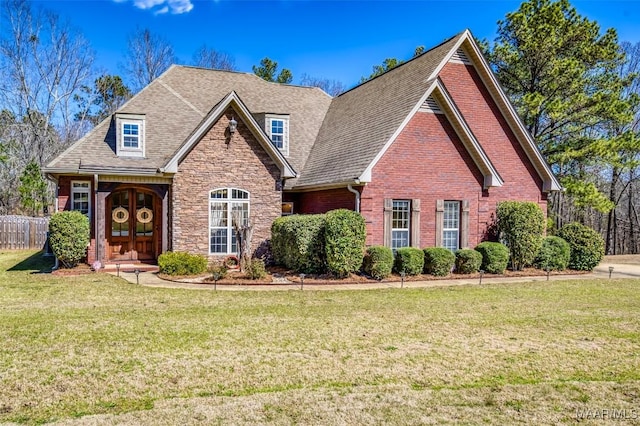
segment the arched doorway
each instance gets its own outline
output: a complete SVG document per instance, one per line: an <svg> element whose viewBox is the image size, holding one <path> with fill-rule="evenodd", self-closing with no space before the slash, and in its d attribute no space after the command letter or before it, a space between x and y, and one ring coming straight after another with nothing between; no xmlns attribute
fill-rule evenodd
<svg viewBox="0 0 640 426"><path fill-rule="evenodd" d="M157 196L151 192L135 188L116 190L107 198L106 209L106 234L108 245L107 258L113 261L138 260L154 260L156 256L156 239L159 207Z"/></svg>

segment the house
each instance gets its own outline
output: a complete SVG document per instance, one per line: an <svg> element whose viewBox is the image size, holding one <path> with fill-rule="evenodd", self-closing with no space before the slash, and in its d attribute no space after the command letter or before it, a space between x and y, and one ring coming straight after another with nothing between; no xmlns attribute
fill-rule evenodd
<svg viewBox="0 0 640 426"><path fill-rule="evenodd" d="M528 200L539 204L545 212L548 193L561 188L497 81L469 31L465 31L388 72L333 98L319 89L266 82L251 74L174 65L108 118L48 164L44 172L57 183L57 210L80 210L91 218L91 239L88 262L154 261L160 253L171 250L204 254L213 260L236 252L234 220L253 225L252 249L256 250L270 237L271 221L284 214L324 212L341 207L361 211L367 223L367 245L408 246L472 247L485 238L498 202L505 200Z"/></svg>

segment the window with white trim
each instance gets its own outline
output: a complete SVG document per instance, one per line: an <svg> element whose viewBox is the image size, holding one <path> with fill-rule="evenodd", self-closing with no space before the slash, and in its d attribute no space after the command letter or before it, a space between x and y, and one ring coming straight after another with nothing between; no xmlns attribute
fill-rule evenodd
<svg viewBox="0 0 640 426"><path fill-rule="evenodd" d="M71 210L78 211L88 216L90 211L90 181L71 181Z"/></svg>
<svg viewBox="0 0 640 426"><path fill-rule="evenodd" d="M125 149L140 149L140 126L138 123L122 122L122 147Z"/></svg>
<svg viewBox="0 0 640 426"><path fill-rule="evenodd" d="M409 247L410 243L410 200L393 200L392 215L391 238L391 246L392 250L405 247Z"/></svg>
<svg viewBox="0 0 640 426"><path fill-rule="evenodd" d="M248 225L249 221L249 214L250 196L249 192L240 189L228 188L221 188L210 191L210 230L209 235L210 247L209 254L235 254L238 250L236 238L236 234L234 230L234 221L239 221L241 226Z"/></svg>
<svg viewBox="0 0 640 426"><path fill-rule="evenodd" d="M289 117L281 115L266 115L266 131L270 138L273 144L284 156L288 156L289 150Z"/></svg>
<svg viewBox="0 0 640 426"><path fill-rule="evenodd" d="M123 157L145 157L145 114L120 113L116 113L116 145L116 155Z"/></svg>
<svg viewBox="0 0 640 426"><path fill-rule="evenodd" d="M444 201L442 246L454 252L460 248L460 201Z"/></svg>

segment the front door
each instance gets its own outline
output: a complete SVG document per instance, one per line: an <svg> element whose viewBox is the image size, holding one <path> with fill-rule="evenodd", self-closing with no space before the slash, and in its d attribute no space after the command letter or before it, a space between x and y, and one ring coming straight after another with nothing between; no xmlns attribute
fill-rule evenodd
<svg viewBox="0 0 640 426"><path fill-rule="evenodd" d="M126 189L112 193L107 202L107 223L112 225L107 230L107 235L109 250L109 259L114 261L137 260L151 260L155 258L155 246L154 225L157 219L155 197L152 193L142 191L138 189Z"/></svg>

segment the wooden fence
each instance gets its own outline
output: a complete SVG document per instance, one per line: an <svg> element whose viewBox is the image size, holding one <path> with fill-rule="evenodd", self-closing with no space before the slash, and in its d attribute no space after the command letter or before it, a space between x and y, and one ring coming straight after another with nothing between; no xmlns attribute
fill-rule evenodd
<svg viewBox="0 0 640 426"><path fill-rule="evenodd" d="M43 217L9 216L0 216L0 249L44 249L47 237L49 218Z"/></svg>

